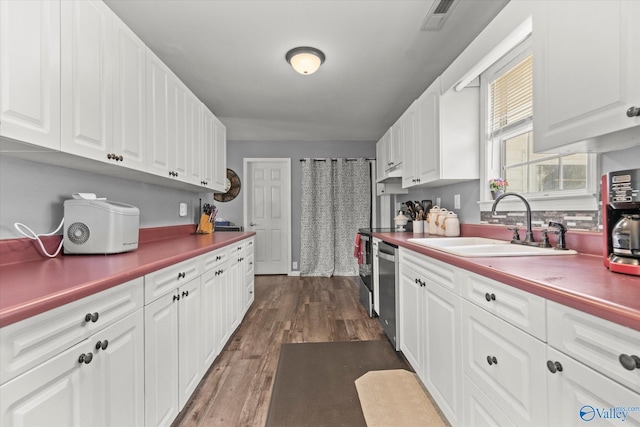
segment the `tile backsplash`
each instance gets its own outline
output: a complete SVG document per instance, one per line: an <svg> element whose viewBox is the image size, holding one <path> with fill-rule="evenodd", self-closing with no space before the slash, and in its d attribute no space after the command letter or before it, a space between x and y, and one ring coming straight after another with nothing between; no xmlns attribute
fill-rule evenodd
<svg viewBox="0 0 640 427"><path fill-rule="evenodd" d="M550 221L559 222L565 225L568 229L594 231L601 231L600 224L600 211L594 210L592 211L536 211L532 212L532 225L534 228L539 227L545 228ZM522 211L516 211L512 212L504 211L498 211L496 215L489 211L482 211L480 221L481 224L499 224L525 226L526 220L526 212Z"/></svg>

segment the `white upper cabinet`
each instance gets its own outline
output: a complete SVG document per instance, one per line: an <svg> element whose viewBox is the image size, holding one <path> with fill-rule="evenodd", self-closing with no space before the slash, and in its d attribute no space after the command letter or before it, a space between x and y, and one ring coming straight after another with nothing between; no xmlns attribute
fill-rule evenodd
<svg viewBox="0 0 640 427"><path fill-rule="evenodd" d="M440 94L440 77L421 95L416 104L417 136L418 155L415 166L418 183L423 186L434 187L479 178L479 87L468 87L458 91L450 90L444 94Z"/></svg>
<svg viewBox="0 0 640 427"><path fill-rule="evenodd" d="M113 137L112 150L114 155L121 155L123 159L120 163L127 167L140 170L146 170L146 131L147 110L146 81L146 46L131 30L118 19L114 17L114 22L112 34L113 94Z"/></svg>
<svg viewBox="0 0 640 427"><path fill-rule="evenodd" d="M202 168L202 178L201 185L205 186L210 189L216 191L224 192L226 184L226 128L203 104L202 109L202 144L201 148Z"/></svg>
<svg viewBox="0 0 640 427"><path fill-rule="evenodd" d="M61 78L62 107L61 111L62 123L61 146L62 151L87 157L102 159L106 156L112 140L112 122L113 100L111 68L109 49L112 20L112 11L101 1L63 1L61 5Z"/></svg>
<svg viewBox="0 0 640 427"><path fill-rule="evenodd" d="M534 151L570 152L575 151L592 151L605 152L640 144L640 110L628 110L640 107L640 49L637 43L638 24L640 20L640 1L550 1L540 2L534 11L533 28L534 86Z"/></svg>
<svg viewBox="0 0 640 427"><path fill-rule="evenodd" d="M402 151L403 147L402 140L402 118L399 118L391 128L390 135L386 145L386 155L387 161L385 170L388 171L398 168L403 162L403 155Z"/></svg>
<svg viewBox="0 0 640 427"><path fill-rule="evenodd" d="M419 147L416 143L417 131L417 119L416 121L417 99L405 112L401 117L403 156L404 156L402 172L402 187L405 188L419 184L418 173L419 161L418 157Z"/></svg>
<svg viewBox="0 0 640 427"><path fill-rule="evenodd" d="M37 2L33 1L0 1L0 85L0 136L27 142L36 146L60 150L60 3L56 1ZM3 140L0 144L1 151L11 150L11 144Z"/></svg>

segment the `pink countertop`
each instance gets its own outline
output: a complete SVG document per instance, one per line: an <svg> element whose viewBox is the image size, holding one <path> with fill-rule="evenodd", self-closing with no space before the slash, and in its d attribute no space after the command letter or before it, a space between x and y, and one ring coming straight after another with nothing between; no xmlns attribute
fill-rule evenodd
<svg viewBox="0 0 640 427"><path fill-rule="evenodd" d="M583 254L547 257L519 257L463 258L408 242L409 238L431 236L407 232L403 233L374 233L373 236L397 245L487 277L554 301L640 331L640 277L610 272L603 264L602 255Z"/></svg>
<svg viewBox="0 0 640 427"><path fill-rule="evenodd" d="M142 238L138 249L129 253L106 255L63 255L50 259L42 259L4 265L0 266L0 327L10 324L93 294L168 266L228 245L254 235L254 232L219 232L211 234L183 234L159 240L145 242Z"/></svg>

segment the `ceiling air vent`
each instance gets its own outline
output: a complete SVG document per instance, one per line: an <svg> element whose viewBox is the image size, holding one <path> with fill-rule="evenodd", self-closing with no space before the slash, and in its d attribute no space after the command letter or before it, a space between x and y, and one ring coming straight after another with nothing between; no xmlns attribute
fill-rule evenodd
<svg viewBox="0 0 640 427"><path fill-rule="evenodd" d="M457 2L457 0L436 0L427 14L422 24L421 29L423 31L436 31L440 30Z"/></svg>

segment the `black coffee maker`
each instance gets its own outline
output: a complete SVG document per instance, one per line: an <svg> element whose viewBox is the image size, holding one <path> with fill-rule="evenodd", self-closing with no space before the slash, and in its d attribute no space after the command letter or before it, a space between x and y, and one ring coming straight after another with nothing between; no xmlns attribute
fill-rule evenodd
<svg viewBox="0 0 640 427"><path fill-rule="evenodd" d="M604 263L611 271L640 276L640 169L632 169L607 173L602 178L603 233Z"/></svg>

